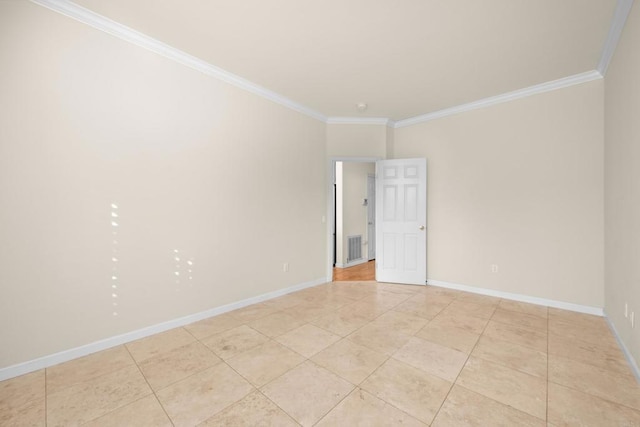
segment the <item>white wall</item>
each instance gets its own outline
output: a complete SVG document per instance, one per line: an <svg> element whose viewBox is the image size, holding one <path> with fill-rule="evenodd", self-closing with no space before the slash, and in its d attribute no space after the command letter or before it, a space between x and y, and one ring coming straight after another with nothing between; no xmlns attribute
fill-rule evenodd
<svg viewBox="0 0 640 427"><path fill-rule="evenodd" d="M3 290L0 299L0 368L204 310L326 276L326 227L321 218L326 212L325 124L243 91L34 4L23 2L0 2L0 94L0 281ZM117 204L118 218L111 218L111 203ZM290 272L283 273L282 262L290 263Z"/></svg>
<svg viewBox="0 0 640 427"><path fill-rule="evenodd" d="M604 306L603 275L603 82L599 80L395 130L392 152L394 158L425 157L428 162L428 251L427 270L429 279L597 307ZM491 264L498 265L498 273L491 273Z"/></svg>
<svg viewBox="0 0 640 427"><path fill-rule="evenodd" d="M638 124L640 116L640 7L637 1L632 8L611 64L608 69L605 82L605 272L606 312L625 344L637 361L640 357L640 326L631 327L629 319L624 317L624 303L628 303L629 309L640 317L640 128Z"/></svg>

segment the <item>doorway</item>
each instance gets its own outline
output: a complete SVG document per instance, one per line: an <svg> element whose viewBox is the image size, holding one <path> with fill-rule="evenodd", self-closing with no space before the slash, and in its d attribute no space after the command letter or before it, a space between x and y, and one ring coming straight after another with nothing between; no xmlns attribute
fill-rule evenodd
<svg viewBox="0 0 640 427"><path fill-rule="evenodd" d="M329 270L327 276L335 280L375 280L375 163L379 158L344 158L332 158L329 163L330 170L328 175L330 179L327 199L330 203L328 216L329 241L328 246Z"/></svg>
<svg viewBox="0 0 640 427"><path fill-rule="evenodd" d="M426 158L382 160L375 158L332 158L329 163L327 194L328 212L327 279L334 280L334 268L346 268L370 262L377 279L385 282L421 285L426 285L426 201L427 177ZM370 180L367 172L365 189L350 195L338 182L351 167L346 165L368 163L375 164L375 185L377 209L373 207L375 212L374 233L370 233L374 240L376 261L367 261L369 252L363 245L371 243L363 233L355 234L346 227L342 217L344 204L358 203L364 191L366 195L357 209L360 215L364 212L361 208L368 208L369 188ZM366 214L365 230L368 234L369 218ZM364 169L364 164L354 169Z"/></svg>

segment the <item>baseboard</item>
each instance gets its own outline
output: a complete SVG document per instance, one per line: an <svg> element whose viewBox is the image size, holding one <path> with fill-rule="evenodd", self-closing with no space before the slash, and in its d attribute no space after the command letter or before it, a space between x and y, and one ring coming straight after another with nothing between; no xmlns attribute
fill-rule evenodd
<svg viewBox="0 0 640 427"><path fill-rule="evenodd" d="M618 344L622 350L625 357L631 369L635 376L637 381L640 383L640 369L639 369L635 359L624 343L617 331L613 323L605 313L605 318Z"/></svg>
<svg viewBox="0 0 640 427"><path fill-rule="evenodd" d="M600 316L604 315L603 308L582 305L530 296L499 291L478 287L428 279L426 284L440 287L464 291L472 293L512 300L561 309Z"/></svg>
<svg viewBox="0 0 640 427"><path fill-rule="evenodd" d="M182 326L217 315L304 289L326 283L331 280L324 277L315 280L299 284L211 309L136 330L81 346L0 369L0 381L15 377L88 355L100 351L130 342L171 329Z"/></svg>
<svg viewBox="0 0 640 427"><path fill-rule="evenodd" d="M347 268L366 263L369 260L363 259L359 259L361 260L351 261L344 264L340 263L336 263L335 266L337 268Z"/></svg>
<svg viewBox="0 0 640 427"><path fill-rule="evenodd" d="M368 262L369 261L365 259L361 259L359 260L347 262L344 266L344 268L352 267L358 265L363 264Z"/></svg>

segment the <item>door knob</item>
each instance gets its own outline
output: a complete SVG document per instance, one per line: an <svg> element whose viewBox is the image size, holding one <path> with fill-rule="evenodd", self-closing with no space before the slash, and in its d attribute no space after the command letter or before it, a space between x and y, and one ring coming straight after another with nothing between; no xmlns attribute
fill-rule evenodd
<svg viewBox="0 0 640 427"><path fill-rule="evenodd" d="M425 230L425 226L423 225L419 227L419 230Z"/></svg>

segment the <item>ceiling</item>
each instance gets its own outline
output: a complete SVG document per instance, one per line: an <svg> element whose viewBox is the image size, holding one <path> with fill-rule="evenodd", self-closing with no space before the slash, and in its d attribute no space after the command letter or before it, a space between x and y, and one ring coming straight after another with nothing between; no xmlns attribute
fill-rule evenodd
<svg viewBox="0 0 640 427"><path fill-rule="evenodd" d="M615 0L269 0L74 0L80 5L288 98L329 117L380 117L402 120L596 69L600 60L616 6ZM368 103L367 111L359 112L355 106L361 102Z"/></svg>

